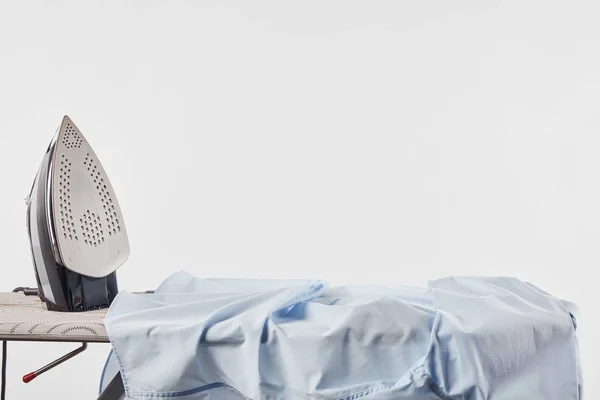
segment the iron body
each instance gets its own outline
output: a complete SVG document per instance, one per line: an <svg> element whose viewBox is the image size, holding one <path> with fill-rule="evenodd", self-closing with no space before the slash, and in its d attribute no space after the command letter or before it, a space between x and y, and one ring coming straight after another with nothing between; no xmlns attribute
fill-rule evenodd
<svg viewBox="0 0 600 400"><path fill-rule="evenodd" d="M104 169L88 142L70 118L66 115L46 151L27 200L27 224L37 282L40 296L50 310L63 311L80 311L108 307L118 292L116 270L129 258L130 250L123 217L116 196Z"/></svg>

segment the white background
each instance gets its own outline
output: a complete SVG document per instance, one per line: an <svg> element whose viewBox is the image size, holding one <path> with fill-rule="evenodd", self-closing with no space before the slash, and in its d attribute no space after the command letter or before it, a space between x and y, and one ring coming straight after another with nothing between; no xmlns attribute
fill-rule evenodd
<svg viewBox="0 0 600 400"><path fill-rule="evenodd" d="M600 7L580 2L418 1L242 2L104 1L100 2L17 1L0 4L0 291L35 283L25 226L25 199L44 152L64 113L70 115L89 141L105 167L121 203L132 247L131 259L119 270L120 287L129 290L153 289L170 273L184 269L202 277L321 278L336 284L364 282L392 285L426 285L427 280L449 275L506 275L518 277L581 306L581 340L588 399L600 398L598 331L598 271L600 259ZM91 345L87 352L25 386L19 377L69 350L73 345L9 344L8 399L59 398L65 389L74 393L67 398L94 399L108 345Z"/></svg>

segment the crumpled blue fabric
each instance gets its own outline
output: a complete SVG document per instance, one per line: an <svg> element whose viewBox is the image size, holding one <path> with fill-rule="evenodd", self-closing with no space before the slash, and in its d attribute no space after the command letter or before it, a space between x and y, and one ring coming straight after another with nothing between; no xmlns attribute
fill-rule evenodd
<svg viewBox="0 0 600 400"><path fill-rule="evenodd" d="M113 348L106 367L101 390L113 373L121 372L128 400L154 399L293 400L440 400L579 400L582 393L574 306L551 296L533 285L511 278L450 277L430 282L427 288L363 286L329 287L324 281L201 279L184 272L171 275L153 294L118 293L107 314L105 323Z"/></svg>

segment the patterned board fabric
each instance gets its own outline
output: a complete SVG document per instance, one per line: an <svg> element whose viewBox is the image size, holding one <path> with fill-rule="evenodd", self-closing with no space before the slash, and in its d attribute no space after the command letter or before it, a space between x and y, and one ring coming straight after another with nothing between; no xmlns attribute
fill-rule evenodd
<svg viewBox="0 0 600 400"><path fill-rule="evenodd" d="M109 342L103 322L107 309L84 312L70 312L72 313L48 311L45 304L36 296L26 296L21 293L0 293L0 340L17 340L75 342Z"/></svg>

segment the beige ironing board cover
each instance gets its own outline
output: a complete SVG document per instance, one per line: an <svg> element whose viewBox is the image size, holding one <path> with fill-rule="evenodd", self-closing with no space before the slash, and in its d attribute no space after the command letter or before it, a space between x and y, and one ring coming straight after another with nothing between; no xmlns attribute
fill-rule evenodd
<svg viewBox="0 0 600 400"><path fill-rule="evenodd" d="M84 312L75 312L71 313L48 311L45 304L36 296L26 296L22 293L0 293L0 340L27 341L89 342L109 342L103 322L107 309Z"/></svg>

